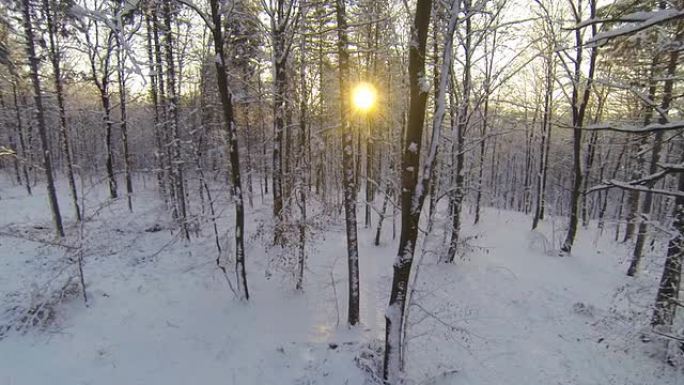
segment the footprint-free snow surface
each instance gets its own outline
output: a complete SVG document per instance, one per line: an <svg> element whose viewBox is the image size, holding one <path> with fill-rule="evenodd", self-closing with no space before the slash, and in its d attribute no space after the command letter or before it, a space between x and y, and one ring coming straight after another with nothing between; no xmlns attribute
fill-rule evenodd
<svg viewBox="0 0 684 385"><path fill-rule="evenodd" d="M4 179L0 191L0 314L0 385L159 384L373 384L372 372L384 335L384 316L396 247L391 216L385 222L381 246L373 246L377 217L369 230L359 223L362 326L349 330L346 325L347 283L343 221L336 212L324 216L318 206L313 207L304 290L296 293L289 269L294 254L264 246L269 243L270 204L257 195L247 214L247 264L251 298L248 303L238 302L216 264L217 252L211 223L205 218L189 243L179 237L155 191L146 191L140 179L130 214L124 199L108 201L104 189L86 189L86 220L81 228L72 219L65 186L60 185L68 235L64 240L54 240L43 186L37 186L33 197ZM684 376L663 362L652 342L642 343L662 261L658 247L647 256L644 272L636 279L624 276L629 248L613 243L614 227L609 225L600 237L596 228L582 229L572 256L559 258L553 250L563 234L564 218L547 219L539 232L529 232L530 219L524 214L488 209L479 225L464 228L466 241L455 264L437 263L444 241L442 217L439 213L431 236L423 238L415 262L420 262L408 318L406 364L409 384L526 385L614 385L684 384ZM224 250L230 250L232 208L224 188L215 189L219 233ZM78 253L83 257L88 300L86 307L77 286L77 264ZM230 255L221 256L233 281ZM199 199L190 203L191 212L201 214Z"/></svg>

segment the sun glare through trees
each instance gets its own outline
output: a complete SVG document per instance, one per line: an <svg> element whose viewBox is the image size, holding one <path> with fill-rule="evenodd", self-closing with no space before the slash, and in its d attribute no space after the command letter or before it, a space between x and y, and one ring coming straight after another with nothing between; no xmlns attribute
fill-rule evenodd
<svg viewBox="0 0 684 385"><path fill-rule="evenodd" d="M0 384L228 384L411 385L684 384L684 315L681 283L684 255L684 0L0 0Z"/></svg>

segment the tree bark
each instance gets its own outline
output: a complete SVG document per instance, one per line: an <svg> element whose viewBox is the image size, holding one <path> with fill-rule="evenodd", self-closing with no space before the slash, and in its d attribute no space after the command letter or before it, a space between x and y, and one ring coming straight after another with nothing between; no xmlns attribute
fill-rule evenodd
<svg viewBox="0 0 684 385"><path fill-rule="evenodd" d="M582 132L585 114L589 103L596 64L598 49L595 45L590 49L590 53L586 83L581 87L580 85L583 65L582 61L584 48L580 29L575 29L576 56L574 61L574 73L571 102L573 133L573 183L571 193L571 202L570 217L567 235L561 249L562 255L570 255L577 231L579 215L579 205L581 197L582 179L581 151L582 139ZM576 23L581 23L582 6L582 0L577 0L577 12L575 18ZM596 0L589 0L590 14L590 20L596 16ZM595 24L591 25L592 36L596 36L596 26ZM584 90L580 95L581 88Z"/></svg>
<svg viewBox="0 0 684 385"><path fill-rule="evenodd" d="M555 71L555 63L552 52L544 56L545 72L544 109L542 117L539 165L535 212L533 220L532 229L536 229L540 220L544 219L545 197L546 183L548 171L548 164L549 148L551 137L551 122L553 110L553 98Z"/></svg>
<svg viewBox="0 0 684 385"><path fill-rule="evenodd" d="M336 0L336 14L338 34L339 73L340 93L340 112L342 135L342 153L343 157L342 164L344 199L344 207L346 228L347 246L349 291L348 300L348 324L353 327L359 323L359 262L356 213L356 198L357 188L355 183L356 177L354 166L354 156L353 151L354 143L354 134L350 124L349 116L349 87L348 83L349 71L349 63L347 27L345 0Z"/></svg>
<svg viewBox="0 0 684 385"><path fill-rule="evenodd" d="M641 211L643 218L639 224L636 241L627 275L632 276L636 275L642 256L647 234L648 226L653 203L653 194L645 191ZM679 56L679 50L672 50L669 56L665 82L663 86L663 98L660 106L660 110L665 111L669 111L673 96L674 76L675 78ZM657 172L662 146L662 132L656 132L654 139L648 173L653 174ZM655 90L655 84L652 83L649 92L650 100L654 100ZM653 108L649 107L645 121L645 125L649 124ZM668 121L662 115L659 119L659 124L664 124ZM654 182L646 184L646 187L653 187ZM653 78L655 74L651 71L651 77ZM682 37L678 35L678 42ZM652 65L652 71L656 65Z"/></svg>
<svg viewBox="0 0 684 385"><path fill-rule="evenodd" d="M430 151L432 159L428 158L422 180L419 181L420 152L428 92L422 87L420 78L425 71L426 44L432 6L432 0L417 0L414 22L411 28L411 42L409 49L409 105L405 139L402 146L401 185L401 219L402 225L397 256L393 266L393 276L389 302L385 317L386 322L383 379L389 384L398 384L402 377L402 353L404 321L409 280L412 266L418 233L418 224L427 186L430 176L437 145L434 140ZM440 134L433 131L433 138Z"/></svg>
<svg viewBox="0 0 684 385"><path fill-rule="evenodd" d="M52 18L58 16L52 12L57 12L58 6L49 0L43 0L43 7L44 7L49 40L49 52L50 60L52 65L54 85L56 93L59 115L61 139L67 168L67 178L76 220L78 223L81 219L81 214L78 202L78 196L76 188L73 166L73 162L70 148L65 105L61 71L61 48L58 41L59 26L55 23L59 21Z"/></svg>
<svg viewBox="0 0 684 385"><path fill-rule="evenodd" d="M124 176L125 179L127 204L130 212L133 212L132 199L133 189L131 173L131 162L129 150L127 112L127 96L125 66L125 52L123 30L119 30L116 35L117 45L117 72L119 92L120 124L121 135L123 150ZM123 29L122 25L118 27Z"/></svg>
<svg viewBox="0 0 684 385"><path fill-rule="evenodd" d="M155 159L155 173L160 194L167 206L169 204L165 186L163 152L162 143L162 137L160 131L161 118L160 117L160 107L158 89L159 78L154 55L154 44L152 36L153 34L153 27L151 22L151 18L147 12L145 16L147 47L147 52L149 67L150 91L154 112L153 125L154 123L155 151L154 157Z"/></svg>
<svg viewBox="0 0 684 385"><path fill-rule="evenodd" d="M12 82L13 99L16 118L17 132L22 159L22 169L25 187L29 196L32 195L32 190L29 175L29 165L30 158L28 148L23 131L23 123L22 114L17 91L16 81Z"/></svg>
<svg viewBox="0 0 684 385"><path fill-rule="evenodd" d="M51 155L48 145L47 131L42 100L42 92L39 74L39 58L36 56L33 27L31 17L30 0L22 0L23 24L26 41L26 53L29 59L30 75L33 88L35 108L42 153L42 159L46 180L49 205L51 210L53 223L57 237L64 237L64 232L60 210L55 187L51 159Z"/></svg>
<svg viewBox="0 0 684 385"><path fill-rule="evenodd" d="M224 38L221 27L223 24L219 0L210 0L211 16L213 23L212 32L217 59L215 63L217 74L217 83L223 109L224 125L227 135L231 176L232 191L235 207L235 238L236 274L238 285L245 300L249 300L249 293L246 274L244 242L244 206L241 182L237 134L235 128L232 98L228 85L227 69L225 65Z"/></svg>
<svg viewBox="0 0 684 385"><path fill-rule="evenodd" d="M164 45L165 49L167 68L167 88L169 96L167 100L167 108L170 116L169 120L171 140L170 146L173 152L173 162L170 162L170 169L172 173L174 185L176 202L178 206L180 223L183 235L186 240L190 239L188 224L184 181L183 172L183 163L181 148L179 129L178 105L179 101L177 94L176 83L176 78L173 49L172 16L171 6L169 2L163 2L163 13L165 33L164 34L165 40Z"/></svg>

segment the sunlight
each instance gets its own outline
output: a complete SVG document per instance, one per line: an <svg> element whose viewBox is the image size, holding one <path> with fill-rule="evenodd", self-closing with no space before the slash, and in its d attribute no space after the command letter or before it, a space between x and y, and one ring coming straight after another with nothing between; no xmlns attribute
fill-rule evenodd
<svg viewBox="0 0 684 385"><path fill-rule="evenodd" d="M375 104L376 100L376 90L371 84L367 83L360 83L356 85L352 93L353 101L355 108L362 112L366 112L372 109Z"/></svg>

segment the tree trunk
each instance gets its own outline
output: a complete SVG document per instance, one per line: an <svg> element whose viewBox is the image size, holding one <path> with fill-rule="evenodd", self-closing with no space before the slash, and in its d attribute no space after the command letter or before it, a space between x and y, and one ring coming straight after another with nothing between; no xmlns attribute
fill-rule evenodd
<svg viewBox="0 0 684 385"><path fill-rule="evenodd" d="M419 179L420 153L428 91L422 87L420 78L425 71L425 57L427 36L432 6L432 0L417 0L414 23L411 29L411 42L409 49L409 105L405 139L402 146L401 183L401 216L402 226L397 256L393 266L393 276L389 302L385 317L386 321L383 379L389 384L399 384L402 378L402 366L403 336L408 287L417 239L420 215L436 154L441 125L440 116L435 116L432 137L430 152L426 160L421 179ZM443 111L448 72L442 71L440 84L441 89L439 102ZM448 43L445 48L446 68L450 68L451 39L446 39ZM452 9L452 19L449 24L455 26L456 18ZM460 2L453 2L455 8Z"/></svg>
<svg viewBox="0 0 684 385"><path fill-rule="evenodd" d="M632 259L627 274L629 276L634 276L637 272L642 256L647 234L648 224L652 210L653 200L653 194L645 191L641 211L643 218L639 224L635 246L633 252ZM663 96L660 108L661 111L669 111L673 96L674 79L679 58L679 50L673 50L670 54L668 64L666 78L663 88ZM654 139L648 173L653 174L657 172L662 146L662 132L656 132ZM654 100L656 86L652 82L649 92L649 100ZM653 108L649 107L645 121L645 125L649 125ZM658 122L661 124L669 123L662 115ZM646 187L653 188L654 182L646 184ZM655 57L651 68L653 72L655 65ZM651 71L651 79L656 75Z"/></svg>
<svg viewBox="0 0 684 385"><path fill-rule="evenodd" d="M306 237L307 215L307 192L309 188L308 171L310 164L307 160L307 126L306 122L308 118L307 103L306 62L306 39L304 35L300 38L300 77L299 108L300 112L299 129L299 146L296 166L297 170L295 177L297 178L300 215L298 227L299 233L299 246L297 273L296 289L300 291L303 290L303 283L306 258Z"/></svg>
<svg viewBox="0 0 684 385"><path fill-rule="evenodd" d="M22 181L19 166L19 156L17 150L17 146L13 135L13 131L18 132L16 123L13 128L13 129L8 127L7 136L8 134L8 144L11 151L13 153L12 158L12 163L14 170L17 185L22 183ZM8 110L5 100L4 95L0 89L0 107L4 111ZM6 116L8 125L10 120L8 116Z"/></svg>
<svg viewBox="0 0 684 385"><path fill-rule="evenodd" d="M152 36L153 32L153 27L151 24L151 18L147 12L145 16L146 27L147 53L149 66L150 90L150 94L154 110L154 119L155 155L154 153L155 163L155 173L160 194L168 208L169 203L166 189L163 169L164 169L162 138L160 131L161 118L160 117L160 107L158 91L158 85L159 79L155 59L153 53L154 48Z"/></svg>
<svg viewBox="0 0 684 385"><path fill-rule="evenodd" d="M452 210L451 235L448 251L444 261L453 264L458 247L461 227L461 218L462 204L464 196L464 180L465 156L464 152L465 140L465 132L468 126L470 110L471 74L471 67L472 51L471 42L472 36L471 32L472 26L472 20L468 16L465 21L465 40L462 47L464 51L464 72L462 82L462 98L460 106L458 107L456 131L455 162L454 178L455 184L452 188L452 192L450 196ZM470 0L464 1L464 12L469 15L470 9Z"/></svg>
<svg viewBox="0 0 684 385"><path fill-rule="evenodd" d="M583 43L581 30L577 28L575 32L576 56L574 60L574 75L571 100L573 135L573 183L571 193L571 202L570 217L567 235L561 249L562 255L570 255L576 234L579 216L579 203L581 198L582 178L581 152L582 138L582 132L585 114L589 103L598 52L598 48L594 45L591 49L587 74L584 86L580 85L582 74ZM596 16L596 0L589 0L590 14L590 20ZM577 23L581 23L581 0L578 0L578 11L575 17ZM592 32L591 36L596 36L596 27L594 23L591 27ZM581 88L583 91L580 96Z"/></svg>
<svg viewBox="0 0 684 385"><path fill-rule="evenodd" d="M274 84L274 132L272 158L272 182L273 204L273 215L275 223L274 234L274 244L282 244L283 222L283 156L282 152L283 138L283 132L285 124L285 114L286 104L285 95L287 87L287 60L289 53L289 48L285 46L284 35L285 29L284 20L284 0L278 0L276 14L276 19L272 21L274 68L275 75Z"/></svg>
<svg viewBox="0 0 684 385"><path fill-rule="evenodd" d="M29 59L30 73L33 89L35 104L35 111L38 124L38 128L41 145L43 165L46 178L48 198L56 234L59 237L64 237L64 232L62 222L54 181L51 159L51 155L48 145L47 131L42 101L42 93L39 74L39 60L36 55L35 48L34 37L29 0L22 0L23 24L26 41L26 53Z"/></svg>
<svg viewBox="0 0 684 385"><path fill-rule="evenodd" d="M539 221L544 219L545 197L546 183L548 171L548 166L549 146L551 138L551 122L553 110L553 96L555 72L555 62L553 59L553 53L548 53L544 61L546 67L545 76L544 105L541 128L541 136L538 181L537 185L536 204L532 227L533 230L537 228Z"/></svg>
<svg viewBox="0 0 684 385"><path fill-rule="evenodd" d="M176 77L173 52L172 15L171 6L168 2L164 2L163 7L165 48L167 67L167 79L169 96L167 100L167 107L170 116L169 123L169 132L171 136L171 145L173 153L173 160L170 167L173 177L176 201L179 211L179 218L183 235L186 240L190 239L187 216L185 190L183 172L183 162L181 150L181 141L179 131L178 105L179 101L176 91Z"/></svg>
<svg viewBox="0 0 684 385"><path fill-rule="evenodd" d="M76 220L78 223L81 219L81 214L78 202L78 196L75 182L71 152L70 148L63 89L61 70L61 48L58 43L59 26L54 23L58 21L53 19L53 12L57 12L58 6L48 0L43 0L44 7L49 39L49 54L53 72L54 85L56 93L59 115L61 139L67 168L67 178Z"/></svg>
<svg viewBox="0 0 684 385"><path fill-rule="evenodd" d="M126 192L127 204L130 212L133 212L132 200L133 188L131 174L131 163L129 149L127 122L127 94L126 85L124 41L123 30L117 33L117 70L119 93L120 123L121 135L123 150L124 176L126 185Z"/></svg>
<svg viewBox="0 0 684 385"><path fill-rule="evenodd" d="M227 135L231 175L232 193L235 205L235 245L236 274L238 285L242 293L244 300L249 300L249 293L246 274L244 242L244 208L239 160L237 133L235 129L232 99L228 84L227 71L225 64L224 43L224 37L221 28L223 24L220 7L219 0L210 0L211 15L213 22L212 32L217 59L215 63L217 74L217 83L223 109L224 125Z"/></svg>
<svg viewBox="0 0 684 385"><path fill-rule="evenodd" d="M354 137L349 118L349 87L348 83L349 73L349 62L347 28L345 5L345 0L336 0L336 14L338 34L339 73L340 93L340 112L342 135L342 152L343 158L342 163L345 220L346 226L349 289L348 302L348 324L353 327L359 323L359 263L356 212L356 198L357 188L355 184L354 159L353 149L354 145L353 141Z"/></svg>
<svg viewBox="0 0 684 385"><path fill-rule="evenodd" d="M684 197L676 196L673 211L674 220L672 225L677 234L668 243L667 254L656 298L651 323L653 327L663 327L668 328L672 326L675 316L677 306L680 306L679 295L682 272L682 263L684 259ZM678 177L677 188L678 192L684 192L684 173L679 173ZM684 160L684 155L683 153L680 160Z"/></svg>
<svg viewBox="0 0 684 385"><path fill-rule="evenodd" d="M19 100L17 92L16 81L12 83L13 99L16 117L17 133L18 136L22 159L22 170L24 178L25 187L29 196L32 195L31 184L29 176L29 163L30 157L28 153L27 143L26 142L23 131L22 116L22 112L19 104Z"/></svg>

